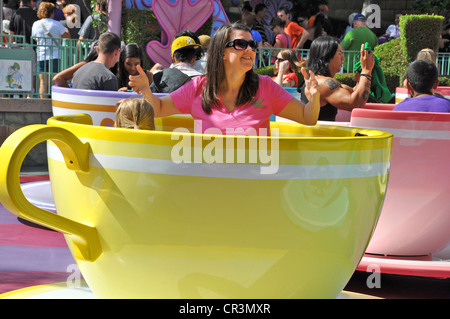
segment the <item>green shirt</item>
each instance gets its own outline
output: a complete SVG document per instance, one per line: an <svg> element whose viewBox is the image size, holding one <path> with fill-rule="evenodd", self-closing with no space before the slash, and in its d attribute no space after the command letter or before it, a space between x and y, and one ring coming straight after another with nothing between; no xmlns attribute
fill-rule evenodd
<svg viewBox="0 0 450 319"><path fill-rule="evenodd" d="M349 31L345 36L341 43L340 43L344 50L345 51L358 51L358 54L352 53L345 53L344 70L352 72L354 64L356 64L359 60L359 54L362 44L368 42L371 48L375 48L378 44L378 39L376 35L369 28L364 26L365 27L359 27L355 29Z"/></svg>

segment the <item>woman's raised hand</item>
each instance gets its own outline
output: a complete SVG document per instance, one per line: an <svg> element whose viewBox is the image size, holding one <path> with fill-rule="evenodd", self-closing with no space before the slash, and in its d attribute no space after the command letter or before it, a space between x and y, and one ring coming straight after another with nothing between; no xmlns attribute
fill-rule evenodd
<svg viewBox="0 0 450 319"><path fill-rule="evenodd" d="M142 93L142 91L149 88L149 81L147 75L140 65L136 67L139 74L139 75L135 76L131 75L129 77L129 85L133 90L133 91L138 93Z"/></svg>
<svg viewBox="0 0 450 319"><path fill-rule="evenodd" d="M373 52L369 52L363 48L366 46L363 43L361 46L360 57L360 61L362 72L363 73L370 73L374 67L375 61Z"/></svg>
<svg viewBox="0 0 450 319"><path fill-rule="evenodd" d="M309 75L305 68L301 67L301 72L305 80L305 91L308 91L310 95L310 96L314 96L315 94L319 92L318 87L318 82L315 77L315 74L311 71L309 71Z"/></svg>
<svg viewBox="0 0 450 319"><path fill-rule="evenodd" d="M289 69L290 65L290 62L287 60L280 62L279 65L279 73L284 74L285 71Z"/></svg>

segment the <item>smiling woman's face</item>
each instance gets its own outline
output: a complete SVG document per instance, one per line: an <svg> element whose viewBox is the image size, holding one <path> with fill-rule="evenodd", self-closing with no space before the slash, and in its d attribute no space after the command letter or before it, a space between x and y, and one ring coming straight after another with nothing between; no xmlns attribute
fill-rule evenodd
<svg viewBox="0 0 450 319"><path fill-rule="evenodd" d="M234 71L240 70L246 72L252 69L256 56L256 52L254 51L248 46L245 50L238 50L232 47L224 48L224 57L225 69L231 69ZM230 42L236 39L243 39L249 41L253 40L250 32L239 30L234 30L231 34L229 41Z"/></svg>

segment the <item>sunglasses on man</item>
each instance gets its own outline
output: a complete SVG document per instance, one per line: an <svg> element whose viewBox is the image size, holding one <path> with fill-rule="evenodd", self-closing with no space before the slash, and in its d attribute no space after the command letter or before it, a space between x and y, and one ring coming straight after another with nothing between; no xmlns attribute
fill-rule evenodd
<svg viewBox="0 0 450 319"><path fill-rule="evenodd" d="M253 40L248 41L243 39L236 39L232 41L227 43L225 46L226 48L231 47L232 47L237 50L245 50L249 47L250 47L252 51L256 51L257 47L257 42Z"/></svg>

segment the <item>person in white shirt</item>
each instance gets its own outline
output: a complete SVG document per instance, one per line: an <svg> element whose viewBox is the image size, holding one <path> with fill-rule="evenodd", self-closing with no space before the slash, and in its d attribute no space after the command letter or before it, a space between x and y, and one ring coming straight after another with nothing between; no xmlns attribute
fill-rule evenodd
<svg viewBox="0 0 450 319"><path fill-rule="evenodd" d="M395 15L395 24L389 25L384 35L383 36L389 41L396 38L400 37L400 33L399 20L402 15L403 14L399 13Z"/></svg>
<svg viewBox="0 0 450 319"><path fill-rule="evenodd" d="M49 73L55 74L59 72L59 50L61 38L70 38L70 32L60 22L53 19L56 7L53 3L47 2L41 2L37 14L39 19L33 23L31 37L37 37L37 46L36 53L39 66L39 77L40 81L39 92L41 94L41 98L44 98L47 91Z"/></svg>

